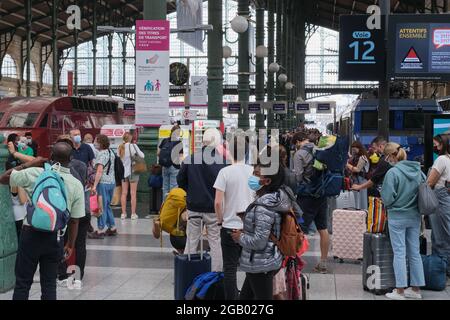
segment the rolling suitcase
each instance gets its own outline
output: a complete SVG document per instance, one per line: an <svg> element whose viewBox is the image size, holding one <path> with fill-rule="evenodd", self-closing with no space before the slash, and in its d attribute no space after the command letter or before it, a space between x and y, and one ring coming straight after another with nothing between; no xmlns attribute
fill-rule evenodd
<svg viewBox="0 0 450 320"><path fill-rule="evenodd" d="M376 233L364 233L363 262L363 269L362 282L364 290L374 293L377 295L381 295L391 291L395 286L395 275L393 267L393 260L394 256L389 238L386 234Z"/></svg>
<svg viewBox="0 0 450 320"><path fill-rule="evenodd" d="M344 259L359 260L363 259L363 236L366 230L366 218L367 214L366 211L359 210L337 209L333 211L332 224L333 224L332 247L332 251L335 259L339 259L342 263Z"/></svg>
<svg viewBox="0 0 450 320"><path fill-rule="evenodd" d="M174 292L175 300L184 300L185 295L187 290L191 285L194 279L199 275L211 271L211 258L209 254L203 252L203 232L201 232L200 245L200 254L184 254L175 256L174 263ZM197 215L193 217L189 217L188 219L203 219ZM203 230L203 220L201 220L201 230ZM189 251L189 241L187 241L188 245L188 253Z"/></svg>

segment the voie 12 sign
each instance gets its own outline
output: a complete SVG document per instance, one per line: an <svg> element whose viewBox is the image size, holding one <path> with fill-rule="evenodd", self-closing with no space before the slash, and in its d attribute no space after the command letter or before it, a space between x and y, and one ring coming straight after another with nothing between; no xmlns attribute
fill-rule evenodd
<svg viewBox="0 0 450 320"><path fill-rule="evenodd" d="M355 81L357 80L374 81L383 79L385 75L385 65L384 42L383 30L384 24L382 19L381 29L368 30L367 25L367 19L371 16L367 15L340 15L340 21L339 44L339 80L348 80Z"/></svg>

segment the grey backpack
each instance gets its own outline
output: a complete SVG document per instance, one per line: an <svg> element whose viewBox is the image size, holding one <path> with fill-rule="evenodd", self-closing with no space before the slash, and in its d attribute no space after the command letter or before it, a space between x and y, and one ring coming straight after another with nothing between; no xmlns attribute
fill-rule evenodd
<svg viewBox="0 0 450 320"><path fill-rule="evenodd" d="M418 198L418 202L419 212L423 215L429 215L435 213L439 206L439 201L433 189L429 186L427 182L425 181L419 187ZM425 178L426 181L426 179L425 175L423 175Z"/></svg>

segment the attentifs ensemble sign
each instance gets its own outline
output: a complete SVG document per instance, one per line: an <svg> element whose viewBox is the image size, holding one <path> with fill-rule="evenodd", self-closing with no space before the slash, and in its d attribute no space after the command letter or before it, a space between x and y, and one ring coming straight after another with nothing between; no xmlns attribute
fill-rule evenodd
<svg viewBox="0 0 450 320"><path fill-rule="evenodd" d="M149 127L170 124L169 119L169 65L170 25L169 21L163 20L138 20L136 23L136 96L135 104L136 114L136 125Z"/></svg>
<svg viewBox="0 0 450 320"><path fill-rule="evenodd" d="M405 80L432 80L441 81L450 80L450 15L445 14L441 15L394 15L390 17L390 36L389 47L395 50L390 54L389 73L392 79Z"/></svg>

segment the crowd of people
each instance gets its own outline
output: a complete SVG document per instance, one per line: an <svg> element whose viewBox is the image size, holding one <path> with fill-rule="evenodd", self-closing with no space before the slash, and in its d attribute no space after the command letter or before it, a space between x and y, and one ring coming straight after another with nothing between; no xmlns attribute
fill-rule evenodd
<svg viewBox="0 0 450 320"><path fill-rule="evenodd" d="M13 133L8 136L7 143L9 154L5 167L6 171L0 178L1 184L9 184L18 240L18 252L15 270L16 282L13 299L21 300L28 299L29 293L37 267L39 266L42 300L56 300L56 285L64 287L71 286L81 288L86 261L86 238L101 239L107 236L114 236L118 234L111 206L114 188L118 185L122 185L122 219L126 219L127 196L130 189L132 214L130 219L136 219L136 197L138 177L133 171L135 154L144 158L144 154L134 142L132 136L127 132L123 137L123 143L119 146L117 154L110 147L110 142L107 136L98 133L95 138L89 133L82 139L80 130L74 129L67 135L60 135L52 148L50 160L37 156L38 146L32 139L31 132L22 137ZM38 185L46 186L48 178L41 181L42 175L46 173L46 164L51 172L56 172L64 185L59 194L49 188L44 191L38 189ZM37 218L36 210L44 210L54 226L62 221L61 229L51 229L55 232L43 232L36 226L42 223L42 217ZM101 203L95 232L91 222L91 201L93 197ZM68 260L73 258L80 270L80 280L74 278L67 272ZM64 199L62 204L54 204L58 195ZM123 168L122 175L116 175L118 166ZM63 207L67 210L65 219Z"/></svg>
<svg viewBox="0 0 450 320"><path fill-rule="evenodd" d="M236 140L230 147L219 134L205 135L203 149L197 153L204 153L206 148L212 148L212 157L219 159L212 164L193 164L196 154L191 155L190 160L182 163L177 176L177 185L187 192L188 224L187 240L190 252L196 252L201 233L199 220L203 218L210 246L213 271L224 271L225 299L268 299L275 295L278 285L282 258L280 253L269 238L271 232L279 235L280 222L278 213L291 207L301 216L299 220L303 231L307 234L316 228L320 236L321 259L313 271L323 273L328 273L328 254L330 246L329 227L328 222L330 213L327 209L327 199L295 195L299 183L308 183L314 172L314 151L318 146L321 134L318 130L301 129L283 133L270 147L280 153L280 164L276 174L264 174L265 167L259 162L253 166L248 164L248 146L241 152L233 147L239 145ZM382 137L375 137L368 150L358 141L352 142L344 175L351 181L349 188L354 194L354 209L368 210L368 196L380 198L387 210L389 235L394 255L395 289L386 296L392 299L421 298L420 290L425 284L424 273L420 251L419 237L421 233L422 217L418 208L418 188L425 181L438 196L440 205L437 212L429 217L432 230L432 252L450 259L450 147L448 135L434 136L434 153L438 156L427 177L423 174L420 162L407 160L407 152L395 142L388 142ZM236 284L236 274L239 265L247 276L240 294ZM231 165L227 165L221 160L223 156L231 158ZM446 271L450 277L450 268Z"/></svg>
<svg viewBox="0 0 450 320"><path fill-rule="evenodd" d="M282 269L283 255L271 237L281 237L282 213L293 209L305 235L317 229L320 236L321 257L313 271L328 274L328 255L330 247L329 214L326 197L297 196L297 185L311 182L315 168L314 152L318 147L321 136L320 131L301 128L280 135L279 139L270 139L268 153L277 156L278 163L265 163L253 154L249 139L237 133L232 139L225 141L218 130L207 130L203 137L203 148L184 158L179 126L173 126L170 138L163 140L158 147L158 161L162 169L162 187L164 200L173 188L182 188L186 193L187 215L187 250L180 249L177 253L196 252L205 226L212 262L212 271L224 272L225 299L229 300L244 299L271 299L275 296L282 298L286 289ZM86 237L98 239L118 234L111 204L115 187L121 186L121 219L127 219L127 198L130 191L131 205L131 219L137 219L136 196L139 174L134 171L135 158L146 156L133 141L133 136L126 132L117 153L111 150L108 137L99 133L95 138L87 133L82 140L80 130L72 130L69 135L59 136L53 147L50 160L35 156L38 148L28 132L24 139L12 133L7 140L10 155L6 164L7 171L0 177L1 184L9 184L16 223L19 246L16 265L16 285L13 299L27 299L34 275L39 263L42 299L56 299L56 285L68 286L71 279L67 271L67 260L74 253L83 280L86 257ZM394 256L396 289L386 295L391 299L421 298L420 289L425 284L423 267L419 250L419 240L422 218L418 208L417 197L419 186L426 181L439 198L439 211L429 217L431 227L433 253L450 258L450 139L448 135L437 135L433 141L436 160L428 175L424 175L418 162L407 160L407 152L399 145L379 137L373 140L368 151L359 141L352 142L345 171L355 196L355 208L365 211L368 207L368 196L380 197L388 212L388 229ZM47 202L53 201L44 192L35 198L36 183L47 169L45 162L63 179L65 207L70 214L64 228L55 234L36 231L30 207L34 210L42 195ZM100 202L101 211L95 231L91 224L91 201L93 197ZM243 287L238 289L236 275L238 268L247 274ZM124 167L120 173L118 162ZM211 161L205 161L205 153Z"/></svg>

